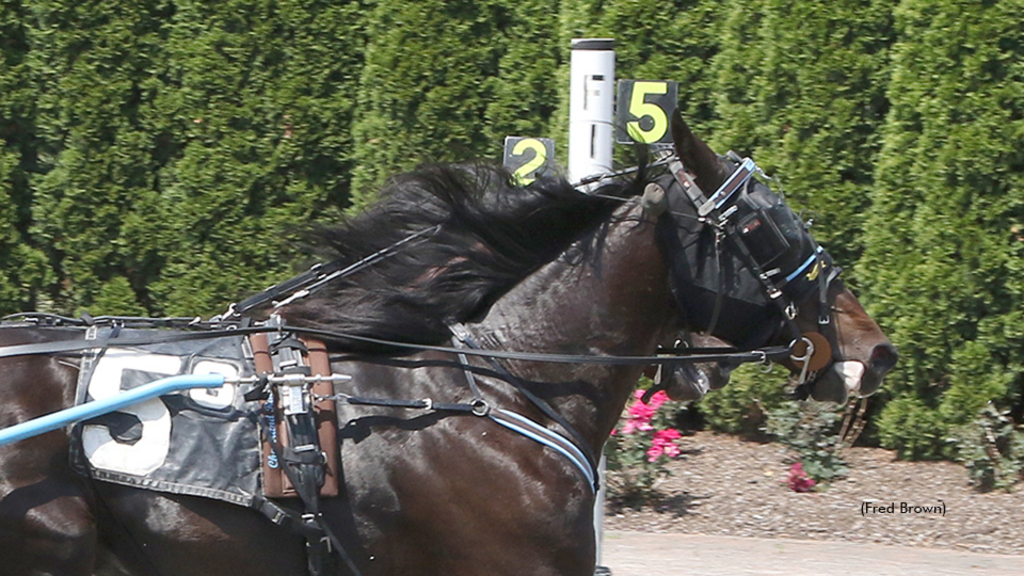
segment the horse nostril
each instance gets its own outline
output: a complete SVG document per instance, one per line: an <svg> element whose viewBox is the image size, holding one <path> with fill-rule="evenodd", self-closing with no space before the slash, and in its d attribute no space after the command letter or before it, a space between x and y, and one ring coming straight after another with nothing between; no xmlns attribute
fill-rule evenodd
<svg viewBox="0 0 1024 576"><path fill-rule="evenodd" d="M870 364L873 369L882 373L887 372L895 366L899 357L895 348L892 344L877 345L873 350L870 359Z"/></svg>

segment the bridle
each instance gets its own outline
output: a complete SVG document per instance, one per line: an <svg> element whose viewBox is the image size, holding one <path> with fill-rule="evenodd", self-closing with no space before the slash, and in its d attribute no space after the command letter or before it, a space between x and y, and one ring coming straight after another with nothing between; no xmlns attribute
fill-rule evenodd
<svg viewBox="0 0 1024 576"><path fill-rule="evenodd" d="M799 230L793 230L793 222L789 222L791 234L796 233L803 250L800 254L783 233L775 213L789 210L780 202L774 205L760 206L753 200L754 187L762 184L754 176L770 180L751 158L741 158L731 151L724 159L737 167L710 196L702 190L691 173L676 155L661 159L670 173L648 186L644 194L663 194L670 198L674 195L687 199L692 211L669 210L662 218L668 218L679 231L684 228L682 218L700 224L697 234L709 227L713 232L717 281L713 311L705 333L714 334L726 292L721 262L724 250L737 258L759 284L766 301L777 308L792 339L790 360L801 369L797 386L805 385L816 371L829 363L832 345L820 332L802 333L795 321L801 306L816 294L819 308L818 325L823 328L833 322L827 294L831 283L839 277L841 269L833 264L832 257L811 237L806 225L789 212L791 219L799 223Z"/></svg>

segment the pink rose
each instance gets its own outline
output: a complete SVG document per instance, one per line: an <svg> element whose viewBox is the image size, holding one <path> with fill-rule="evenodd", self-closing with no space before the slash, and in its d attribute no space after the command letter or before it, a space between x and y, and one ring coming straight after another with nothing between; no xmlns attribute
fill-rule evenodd
<svg viewBox="0 0 1024 576"><path fill-rule="evenodd" d="M800 493L810 492L816 484L815 480L809 477L803 468L801 462L795 462L790 468L787 481L789 488L794 491Z"/></svg>
<svg viewBox="0 0 1024 576"><path fill-rule="evenodd" d="M677 429L664 429L654 433L651 446L646 453L649 462L654 462L662 455L672 458L679 456L681 452L676 442L682 435Z"/></svg>

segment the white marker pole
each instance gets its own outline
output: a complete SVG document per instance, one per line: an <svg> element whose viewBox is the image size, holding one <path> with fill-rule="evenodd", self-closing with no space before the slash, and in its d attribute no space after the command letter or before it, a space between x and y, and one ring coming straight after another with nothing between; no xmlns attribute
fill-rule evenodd
<svg viewBox="0 0 1024 576"><path fill-rule="evenodd" d="M569 152L568 167L570 181L576 182L587 176L607 173L613 171L613 156L614 134L613 130L615 83L615 62L614 39L573 39L571 53L569 135L568 148Z"/></svg>
<svg viewBox="0 0 1024 576"><path fill-rule="evenodd" d="M568 147L569 154L568 167L570 181L577 182L588 176L613 172L615 69L614 39L573 39L571 47L569 136ZM602 455L599 468L600 487L595 500L594 516L597 574L611 574L608 570L601 566L604 516L606 495L604 478L605 460Z"/></svg>

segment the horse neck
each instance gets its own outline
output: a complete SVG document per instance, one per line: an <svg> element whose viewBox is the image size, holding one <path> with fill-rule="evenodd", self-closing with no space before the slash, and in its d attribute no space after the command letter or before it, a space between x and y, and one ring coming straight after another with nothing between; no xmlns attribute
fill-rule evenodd
<svg viewBox="0 0 1024 576"><path fill-rule="evenodd" d="M486 334L489 344L511 350L574 354L648 355L654 352L657 346L675 327L666 267L656 246L653 220L643 216L637 206L625 206L616 213L607 229L596 232L597 248L581 263L571 265L560 259L547 265L518 285L496 303L476 331ZM609 436L644 367L552 364L508 362L509 370L529 385L534 392L546 398L584 436L595 453Z"/></svg>

